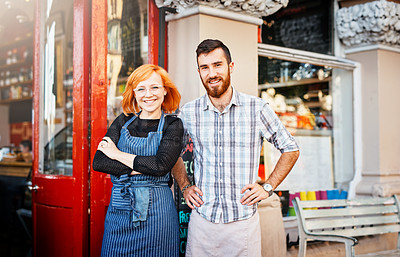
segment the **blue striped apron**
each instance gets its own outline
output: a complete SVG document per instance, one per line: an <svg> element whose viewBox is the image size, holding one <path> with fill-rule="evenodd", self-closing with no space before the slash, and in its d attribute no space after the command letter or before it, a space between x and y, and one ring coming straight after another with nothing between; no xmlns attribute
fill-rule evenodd
<svg viewBox="0 0 400 257"><path fill-rule="evenodd" d="M106 216L101 255L105 257L116 256L141 256L150 257L154 256L167 257L179 255L179 228L177 212L173 199L172 192L168 186L168 182L170 177L170 172L166 176L159 177L144 175L135 175L130 177L126 174L119 177L111 176L113 184L110 202ZM137 116L134 116L124 124L121 130L119 142L117 146L121 151L143 156L149 156L156 155L162 136L162 131L164 124L164 115L162 112L158 127L157 132L150 132L147 137L137 137L131 136L128 127Z"/></svg>

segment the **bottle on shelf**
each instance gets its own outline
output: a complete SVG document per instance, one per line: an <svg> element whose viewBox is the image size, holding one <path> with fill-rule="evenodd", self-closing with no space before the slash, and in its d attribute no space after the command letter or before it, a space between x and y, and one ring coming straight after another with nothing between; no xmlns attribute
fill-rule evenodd
<svg viewBox="0 0 400 257"><path fill-rule="evenodd" d="M12 51L12 63L14 63L18 62L18 54L17 56L18 53L17 48L14 48Z"/></svg>
<svg viewBox="0 0 400 257"><path fill-rule="evenodd" d="M18 83L18 75L19 75L17 71L12 71L14 72L11 72L10 84L13 84Z"/></svg>
<svg viewBox="0 0 400 257"><path fill-rule="evenodd" d="M6 65L10 65L12 61L12 51L11 50L7 52L7 54Z"/></svg>
<svg viewBox="0 0 400 257"><path fill-rule="evenodd" d="M28 73L27 71L28 76L28 80L33 80L33 67L32 65L29 69Z"/></svg>

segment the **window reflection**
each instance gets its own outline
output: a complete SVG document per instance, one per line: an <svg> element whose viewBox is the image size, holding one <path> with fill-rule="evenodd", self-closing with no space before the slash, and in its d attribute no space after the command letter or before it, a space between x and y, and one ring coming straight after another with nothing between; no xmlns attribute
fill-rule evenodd
<svg viewBox="0 0 400 257"><path fill-rule="evenodd" d="M73 92L73 64L72 60L73 52L73 40L72 36L73 16L73 0L55 0L53 1L46 1L47 5L43 9L46 15L44 23L44 61L42 69L43 73L42 102L42 106L41 145L43 152L43 164L39 171L45 174L62 175L72 176L72 132L73 110L72 94Z"/></svg>
<svg viewBox="0 0 400 257"><path fill-rule="evenodd" d="M301 130L314 130L317 135L319 130L332 130L333 126L332 113L331 73L332 69L328 67L323 67L310 64L291 62L282 60L260 57L259 66L260 71L259 80L260 96L269 103L272 108L278 115L286 127L290 129L294 133L299 134Z"/></svg>
<svg viewBox="0 0 400 257"><path fill-rule="evenodd" d="M147 63L148 55L147 9L147 0L108 0L108 47L107 62L108 90L108 99L107 104L108 122L109 126L113 120L122 112L120 105L123 91L125 90L126 80L133 70L143 64Z"/></svg>

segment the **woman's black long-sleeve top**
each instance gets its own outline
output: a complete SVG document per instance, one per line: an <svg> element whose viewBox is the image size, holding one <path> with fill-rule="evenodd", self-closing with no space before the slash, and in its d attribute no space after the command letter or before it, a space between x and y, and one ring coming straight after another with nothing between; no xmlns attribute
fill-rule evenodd
<svg viewBox="0 0 400 257"><path fill-rule="evenodd" d="M184 131L182 122L178 117L171 115L166 115L163 130L162 138L156 155L152 156L136 156L133 165L133 170L134 170L146 175L159 176L163 176L169 172L175 164L179 156L182 149L182 139ZM124 174L130 174L132 169L118 161L110 159L102 152L97 149L93 161L93 169L96 171L102 172L114 175L118 177ZM128 126L128 130L132 136L139 137L147 137L149 132L156 132L159 124L159 119L141 119L138 117ZM133 117L133 114L126 116L122 113L115 119L105 135L111 138L117 146L120 135L121 129L126 122Z"/></svg>

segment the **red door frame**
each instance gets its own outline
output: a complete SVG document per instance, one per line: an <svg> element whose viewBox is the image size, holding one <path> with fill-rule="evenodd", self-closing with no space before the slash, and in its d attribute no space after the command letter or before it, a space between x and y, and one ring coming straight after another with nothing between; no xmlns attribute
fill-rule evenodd
<svg viewBox="0 0 400 257"><path fill-rule="evenodd" d="M45 204L51 206L67 207L72 209L72 228L69 228L60 223L60 228L58 232L55 228L55 234L67 242L62 246L72 246L72 252L73 256L88 256L88 175L89 153L88 131L89 111L89 81L90 49L90 16L90 1L82 0L74 0L73 7L74 16L73 33L73 107L74 111L73 122L73 176L63 176L45 175L39 173L39 149L41 114L40 107L41 98L40 91L41 57L42 53L41 34L44 30L41 27L41 1L35 1L35 12L34 63L33 67L34 79L33 91L34 97L34 123L33 132L34 150L33 171L32 184L40 186L37 193L33 191L32 196L33 210L34 256L37 256L37 244L42 242L38 242L38 234L42 228L36 226L36 220L45 218L37 215L37 203ZM48 245L45 247L52 247L59 250L58 256L63 256L62 248L61 250L58 245ZM62 233L67 230L66 235L70 235L63 237Z"/></svg>
<svg viewBox="0 0 400 257"><path fill-rule="evenodd" d="M92 1L92 17L91 30L92 35L91 56L91 104L90 108L91 112L91 142L90 159L92 161L98 145L107 130L107 87L108 83L107 78L107 0L101 1ZM89 234L90 242L90 257L96 257L100 256L102 240L104 229L104 223L106 211L109 203L111 184L110 178L103 173L95 172L91 167L90 172L90 230ZM148 36L149 40L148 45L149 49L148 58L149 63L157 64L158 52L158 9L155 4L154 0L149 0L148 5Z"/></svg>

